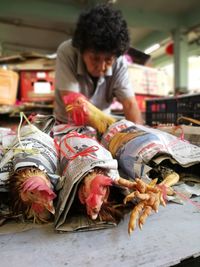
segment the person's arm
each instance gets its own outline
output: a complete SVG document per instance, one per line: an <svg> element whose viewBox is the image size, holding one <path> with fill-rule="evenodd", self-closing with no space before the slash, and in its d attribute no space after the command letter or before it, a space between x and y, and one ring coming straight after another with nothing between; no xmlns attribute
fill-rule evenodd
<svg viewBox="0 0 200 267"><path fill-rule="evenodd" d="M65 94L65 91L68 91L79 92L79 83L77 77L77 67L78 63L77 56L78 58L77 52L72 46L70 41L64 41L59 47L57 51L56 65L55 72L55 88L61 92L61 94Z"/></svg>
<svg viewBox="0 0 200 267"><path fill-rule="evenodd" d="M134 97L127 98L120 101L123 106L123 108L124 114L126 119L138 124L144 124L144 120L143 120L141 112L139 108L135 97L133 96Z"/></svg>
<svg viewBox="0 0 200 267"><path fill-rule="evenodd" d="M55 93L54 110L54 114L57 120L58 121L64 123L68 123L68 118L63 99L63 96L68 94L70 90L70 92L78 92L80 91L80 87L79 82L77 78L77 58L76 53L77 51L72 47L71 42L70 40L62 43L59 47L57 51L56 65L55 72Z"/></svg>
<svg viewBox="0 0 200 267"><path fill-rule="evenodd" d="M142 115L137 103L134 92L134 84L131 83L129 75L127 62L125 61L124 57L119 57L116 62L115 70L114 73L113 78L115 82L114 81L114 86L113 95L117 97L118 101L123 105L123 109L125 117L128 120L138 124L144 124L144 119L143 121Z"/></svg>

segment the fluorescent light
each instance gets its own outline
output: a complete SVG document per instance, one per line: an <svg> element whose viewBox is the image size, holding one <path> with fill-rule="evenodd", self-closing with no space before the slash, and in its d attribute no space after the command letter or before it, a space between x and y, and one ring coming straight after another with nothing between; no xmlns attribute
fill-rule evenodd
<svg viewBox="0 0 200 267"><path fill-rule="evenodd" d="M157 43L153 45L148 48L144 51L146 54L149 54L155 51L160 48L160 44Z"/></svg>
<svg viewBox="0 0 200 267"><path fill-rule="evenodd" d="M49 54L46 56L50 59L56 59L57 55L57 53L52 53L54 54Z"/></svg>

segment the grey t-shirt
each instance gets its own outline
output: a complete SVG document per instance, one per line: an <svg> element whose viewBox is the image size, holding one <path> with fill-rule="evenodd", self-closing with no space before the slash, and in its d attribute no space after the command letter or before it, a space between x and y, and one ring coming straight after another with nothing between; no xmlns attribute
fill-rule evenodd
<svg viewBox="0 0 200 267"><path fill-rule="evenodd" d="M100 109L104 111L108 111L109 107L113 100L113 97L116 97L119 101L130 97L134 96L133 86L130 84L128 72L127 64L123 56L120 56L108 70L105 76L99 77L96 84L93 81L87 72L86 68L79 50L73 47L71 40L63 42L58 48L57 53L56 67L55 88L55 99L54 112L56 119L64 123L67 123L67 115L65 109L64 103L63 103L60 91L66 91L79 92L85 95L89 100L93 104Z"/></svg>

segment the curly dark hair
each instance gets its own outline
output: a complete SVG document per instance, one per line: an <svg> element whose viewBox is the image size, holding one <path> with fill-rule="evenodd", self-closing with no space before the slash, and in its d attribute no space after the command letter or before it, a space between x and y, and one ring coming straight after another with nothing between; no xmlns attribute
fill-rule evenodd
<svg viewBox="0 0 200 267"><path fill-rule="evenodd" d="M116 55L117 57L124 54L128 50L130 43L128 28L125 19L123 19L121 11L113 9L110 4L99 4L89 10L82 13L79 17L74 34L72 42L73 46L77 48L82 52L89 50L93 50L96 52L104 52Z"/></svg>

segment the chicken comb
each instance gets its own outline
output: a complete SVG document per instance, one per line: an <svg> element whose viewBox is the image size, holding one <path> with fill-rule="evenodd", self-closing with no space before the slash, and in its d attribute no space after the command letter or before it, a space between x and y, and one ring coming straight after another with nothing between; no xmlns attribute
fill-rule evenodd
<svg viewBox="0 0 200 267"><path fill-rule="evenodd" d="M63 97L64 103L66 105L68 105L74 103L77 99L81 97L82 98L86 100L88 99L84 96L84 95L80 93L73 92L71 93L70 93Z"/></svg>
<svg viewBox="0 0 200 267"><path fill-rule="evenodd" d="M86 201L87 205L89 205L91 207L95 207L97 204L99 197L96 196L101 195L103 195L102 188L102 187L111 186L112 184L112 179L110 177L106 176L99 174L101 175L96 175L94 179L91 182L91 192L87 198Z"/></svg>
<svg viewBox="0 0 200 267"><path fill-rule="evenodd" d="M91 193L86 200L86 204L91 208L95 208L98 204L99 198L97 194Z"/></svg>
<svg viewBox="0 0 200 267"><path fill-rule="evenodd" d="M40 176L32 176L29 178L23 183L22 188L22 192L30 191L34 190L43 191L47 193L50 198L50 199L54 199L56 196L56 195L53 191L45 182Z"/></svg>
<svg viewBox="0 0 200 267"><path fill-rule="evenodd" d="M91 189L92 193L97 194L102 194L102 192L101 187L108 186L112 185L112 179L110 177L103 175L99 174L97 175L96 175L94 179L91 182Z"/></svg>
<svg viewBox="0 0 200 267"><path fill-rule="evenodd" d="M86 125L88 121L88 114L87 99L83 94L74 92L63 97L64 102L66 106L66 109L69 116L71 113L71 118L75 124L75 125L79 126L80 125ZM79 100L81 101L78 101ZM83 100L85 101L82 101Z"/></svg>

